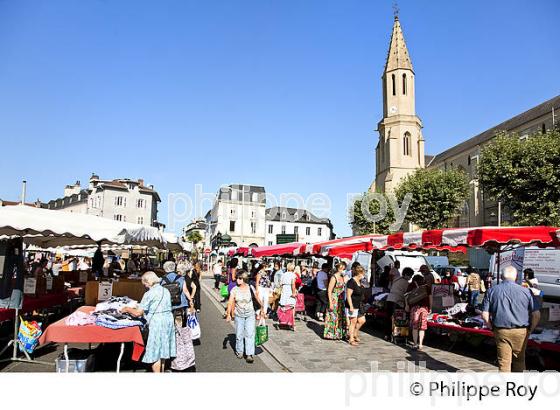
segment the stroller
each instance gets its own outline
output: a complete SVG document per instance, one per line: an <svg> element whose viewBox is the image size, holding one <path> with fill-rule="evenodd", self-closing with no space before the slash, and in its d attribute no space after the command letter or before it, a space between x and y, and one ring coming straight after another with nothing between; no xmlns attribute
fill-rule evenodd
<svg viewBox="0 0 560 410"><path fill-rule="evenodd" d="M395 309L394 313L392 317L392 324L391 339L392 343L397 344L406 344L408 339L409 333L409 328L410 322L408 313L403 309Z"/></svg>

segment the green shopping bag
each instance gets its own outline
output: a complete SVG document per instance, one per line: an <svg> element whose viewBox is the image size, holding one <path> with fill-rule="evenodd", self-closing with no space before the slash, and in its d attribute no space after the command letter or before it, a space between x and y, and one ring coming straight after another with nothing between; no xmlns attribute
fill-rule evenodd
<svg viewBox="0 0 560 410"><path fill-rule="evenodd" d="M229 295L228 286L224 284L222 284L222 286L220 288L220 294L223 298L227 298Z"/></svg>
<svg viewBox="0 0 560 410"><path fill-rule="evenodd" d="M268 332L268 327L264 319L260 319L258 326L256 327L255 342L255 346L259 346L263 344L268 341L269 337Z"/></svg>

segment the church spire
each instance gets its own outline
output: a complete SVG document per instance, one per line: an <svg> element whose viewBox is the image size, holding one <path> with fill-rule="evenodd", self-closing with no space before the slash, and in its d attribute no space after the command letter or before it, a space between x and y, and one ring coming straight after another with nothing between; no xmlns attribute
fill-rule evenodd
<svg viewBox="0 0 560 410"><path fill-rule="evenodd" d="M385 72L392 71L398 69L408 69L413 71L411 60L407 49L397 12L395 14L394 22L390 45L385 67Z"/></svg>

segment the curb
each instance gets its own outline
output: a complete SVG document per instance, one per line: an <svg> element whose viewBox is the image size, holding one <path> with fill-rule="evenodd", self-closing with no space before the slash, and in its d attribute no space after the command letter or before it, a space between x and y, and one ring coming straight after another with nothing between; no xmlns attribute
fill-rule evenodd
<svg viewBox="0 0 560 410"><path fill-rule="evenodd" d="M293 359L287 354L283 352L281 348L275 343L269 339L266 343L260 346L264 350L286 371L289 372L308 372L308 370L302 365ZM221 300L213 289L211 288L203 280L200 282L201 286L206 294L208 296L216 302L221 306L223 306Z"/></svg>

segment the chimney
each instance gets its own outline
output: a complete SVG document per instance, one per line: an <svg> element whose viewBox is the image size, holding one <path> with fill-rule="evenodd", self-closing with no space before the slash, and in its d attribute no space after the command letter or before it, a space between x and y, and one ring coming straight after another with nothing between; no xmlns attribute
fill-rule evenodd
<svg viewBox="0 0 560 410"><path fill-rule="evenodd" d="M140 187L143 187L144 185L144 180L142 179L138 179L138 183Z"/></svg>

